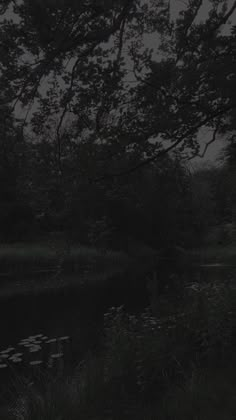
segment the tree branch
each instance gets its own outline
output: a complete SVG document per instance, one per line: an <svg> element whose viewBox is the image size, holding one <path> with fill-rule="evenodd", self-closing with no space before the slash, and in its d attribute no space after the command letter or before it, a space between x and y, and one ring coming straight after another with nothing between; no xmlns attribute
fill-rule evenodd
<svg viewBox="0 0 236 420"><path fill-rule="evenodd" d="M114 84L112 84L112 82L116 75L116 72L118 69L121 58L123 46L123 41L125 26L125 22L126 20L125 17L121 24L120 29L118 46L117 55L115 60L113 64L112 75L111 79L109 83L112 87L114 90ZM96 128L97 132L99 132L101 127L100 123L105 111L106 111L106 97L104 96L101 101L101 105L98 110L96 114Z"/></svg>
<svg viewBox="0 0 236 420"><path fill-rule="evenodd" d="M204 0L197 0L196 5L197 6L190 11L191 15L191 17L187 25L185 25L183 32L183 34L181 34L181 38L185 40L186 44L188 44L188 33L192 25L195 20L202 5L203 1ZM181 46L179 50L177 50L177 54L175 62L177 64L185 50L185 46ZM189 12L189 7L188 10Z"/></svg>
<svg viewBox="0 0 236 420"><path fill-rule="evenodd" d="M215 142L219 126L219 121L216 127L213 131L213 133L212 137L205 145L204 149L202 153L198 153L194 154L190 157L185 160L189 161L197 157L203 158L205 155L207 151L209 146L213 143Z"/></svg>
<svg viewBox="0 0 236 420"><path fill-rule="evenodd" d="M150 157L140 162L136 165L124 171L119 172L115 173L109 173L105 174L101 177L90 181L95 181L95 182L103 180L107 178L118 177L124 176L132 173L139 169L143 168L158 159L167 154L181 144L188 136L192 135L205 125L209 123L216 118L222 116L229 111L236 108L236 103L235 103L221 109L207 117L201 121L182 135L171 145L165 149L162 150Z"/></svg>
<svg viewBox="0 0 236 420"><path fill-rule="evenodd" d="M214 25L213 26L209 25L209 28L204 35L203 35L199 38L197 43L195 47L191 46L192 50L192 52L197 51L199 47L201 44L201 42L211 37L215 32L219 30L222 25L226 24L229 19L232 15L236 9L236 0L235 0L233 4L227 13ZM177 64L185 50L183 49L185 48L182 48L177 52L176 63ZM186 34L185 36L186 40L186 44L188 44L188 32L191 27L193 21L192 21L190 25L188 25ZM202 2L201 0L200 0L199 1L200 7ZM195 16L193 20L195 19L196 16Z"/></svg>
<svg viewBox="0 0 236 420"><path fill-rule="evenodd" d="M70 44L65 45L64 49L68 52L72 50L80 45L81 46L87 43L92 43L96 42L97 45L103 42L107 42L112 35L119 29L121 25L123 20L127 18L128 13L131 8L133 3L134 3L134 0L126 0L125 4L122 10L116 19L110 27L103 29L100 31L93 31L93 32L86 35L81 39L81 34L80 34L73 39Z"/></svg>
<svg viewBox="0 0 236 420"><path fill-rule="evenodd" d="M229 10L222 18L218 23L214 30L215 30L219 29L222 25L226 24L229 19L232 15L236 9L236 2L235 0L232 6Z"/></svg>
<svg viewBox="0 0 236 420"><path fill-rule="evenodd" d="M52 64L56 57L62 53L73 51L77 47L83 47L86 43L89 44L85 49L79 56L77 60L77 66L80 58L88 56L95 48L98 45L103 42L105 42L121 27L122 23L127 17L127 15L133 4L133 0L126 0L125 4L122 10L117 18L113 24L107 28L96 31L81 38L81 34L73 39L71 42L67 42L68 38L66 37L56 49L50 52L48 56L43 60L40 61L39 64L24 82L22 87L17 95L7 103L11 102L15 99L13 106L13 111L17 104L21 99L26 89L34 77L37 78L36 84L39 85L47 70L51 64ZM35 85L32 88L32 92L35 88Z"/></svg>

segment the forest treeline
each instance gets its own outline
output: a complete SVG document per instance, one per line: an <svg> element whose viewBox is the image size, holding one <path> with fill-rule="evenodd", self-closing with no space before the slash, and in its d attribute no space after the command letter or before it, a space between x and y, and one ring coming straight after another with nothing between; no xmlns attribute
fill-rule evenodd
<svg viewBox="0 0 236 420"><path fill-rule="evenodd" d="M210 228L221 225L234 222L234 211L236 203L235 190L234 148L231 144L224 153L224 162L217 167L213 165L203 165L193 171L177 156L167 156L143 169L118 178L108 177L102 180L87 179L86 165L92 168L95 173L102 168L106 170L106 152L100 145L97 151L85 144L77 144L68 138L68 151L63 166L63 175L58 176L55 166L54 145L46 138L33 142L16 135L8 135L6 151L1 155L0 168L1 191L0 224L1 242L39 240L51 233L56 233L73 242L105 248L121 249L127 246L128 240L138 241L154 248L158 248L173 245L185 247L200 247ZM112 158L108 163L112 166Z"/></svg>
<svg viewBox="0 0 236 420"><path fill-rule="evenodd" d="M223 0L211 0L208 13L202 20L202 1L190 0L180 7L179 13L173 13L170 2L163 0L144 2L137 0L67 2L48 0L20 1L4 0L0 9L0 194L0 241L23 241L47 236L49 232L61 232L67 238L81 243L112 248L122 248L129 238L156 248L172 244L190 247L199 246L209 227L232 221L235 202L233 161L235 140L235 60L236 30L233 21L236 5ZM228 144L225 163L217 168L202 169L192 172L186 162L199 154L202 149L202 134L204 130L208 133L209 140L203 152L220 136Z"/></svg>

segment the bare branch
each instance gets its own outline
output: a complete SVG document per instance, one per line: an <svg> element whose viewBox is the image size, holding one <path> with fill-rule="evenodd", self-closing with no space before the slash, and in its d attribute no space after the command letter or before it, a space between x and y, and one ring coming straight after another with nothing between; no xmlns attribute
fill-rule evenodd
<svg viewBox="0 0 236 420"><path fill-rule="evenodd" d="M117 56L116 61L116 65L118 65L120 61L122 53L123 43L124 32L126 19L124 18L123 22L121 24L119 36L119 43Z"/></svg>
<svg viewBox="0 0 236 420"><path fill-rule="evenodd" d="M76 70L81 59L88 55L89 54L94 50L97 45L98 44L94 44L90 46L76 59L76 60L73 66L71 74L70 84L69 88L67 92L67 98L65 102L65 106L64 107L60 118L59 123L57 127L57 138L59 135L59 133L63 122L67 112L68 108L73 96L73 90L74 82L76 75Z"/></svg>
<svg viewBox="0 0 236 420"><path fill-rule="evenodd" d="M197 157L203 158L205 155L210 145L216 141L216 138L219 126L219 122L213 131L213 134L211 139L206 143L204 149L202 153L198 153L194 154L190 157L185 160L189 161Z"/></svg>
<svg viewBox="0 0 236 420"><path fill-rule="evenodd" d="M229 19L232 15L236 9L236 2L235 0L232 6L229 10L222 18L218 23L216 27L215 26L215 30L219 29L222 25L226 24Z"/></svg>
<svg viewBox="0 0 236 420"><path fill-rule="evenodd" d="M196 6L191 11L191 18L187 25L186 25L183 36L186 37L188 36L188 33L196 18L203 3L203 0L197 0L196 2Z"/></svg>
<svg viewBox="0 0 236 420"><path fill-rule="evenodd" d="M120 28L119 39L117 55L115 60L113 64L112 77L110 81L110 86L111 84L114 89L114 85L112 83L113 79L116 75L116 72L118 69L121 58L123 46L123 41L125 26L126 20L125 17L121 24ZM101 120L106 110L106 99L107 98L103 97L101 105L98 110L96 114L96 128L97 132L99 132L101 127Z"/></svg>

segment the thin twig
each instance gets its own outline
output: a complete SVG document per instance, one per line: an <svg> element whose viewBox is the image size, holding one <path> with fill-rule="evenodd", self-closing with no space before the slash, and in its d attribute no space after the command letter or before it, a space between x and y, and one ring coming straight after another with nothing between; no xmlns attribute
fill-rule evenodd
<svg viewBox="0 0 236 420"><path fill-rule="evenodd" d="M198 157L203 158L205 155L207 151L209 146L216 141L216 138L219 126L219 122L216 127L213 131L213 133L212 137L205 145L204 149L202 153L198 153L194 154L190 157L185 160L192 160L194 158Z"/></svg>

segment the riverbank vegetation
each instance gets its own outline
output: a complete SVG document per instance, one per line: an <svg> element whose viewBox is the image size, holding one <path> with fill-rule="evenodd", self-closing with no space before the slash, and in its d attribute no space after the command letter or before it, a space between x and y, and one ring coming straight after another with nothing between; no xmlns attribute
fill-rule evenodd
<svg viewBox="0 0 236 420"><path fill-rule="evenodd" d="M25 420L58 419L109 419L133 418L142 420L147 419L193 419L197 417L211 419L232 419L235 414L236 406L235 396L233 390L235 386L235 333L236 321L235 316L236 294L235 285L216 284L197 289L188 289L180 303L175 305L171 311L165 306L159 317L154 317L149 309L137 316L129 314L121 307L111 309L105 314L102 335L95 350L89 352L83 361L74 367L72 374L63 376L59 373L52 377L47 373L27 381L16 388L14 400L8 418Z"/></svg>

